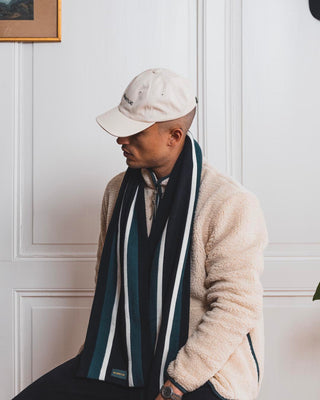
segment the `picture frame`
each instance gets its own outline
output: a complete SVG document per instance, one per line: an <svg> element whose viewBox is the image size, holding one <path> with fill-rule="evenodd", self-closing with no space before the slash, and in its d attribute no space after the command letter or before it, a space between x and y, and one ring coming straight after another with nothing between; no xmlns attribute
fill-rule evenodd
<svg viewBox="0 0 320 400"><path fill-rule="evenodd" d="M37 42L61 42L61 0L0 0L0 42L6 41Z"/></svg>

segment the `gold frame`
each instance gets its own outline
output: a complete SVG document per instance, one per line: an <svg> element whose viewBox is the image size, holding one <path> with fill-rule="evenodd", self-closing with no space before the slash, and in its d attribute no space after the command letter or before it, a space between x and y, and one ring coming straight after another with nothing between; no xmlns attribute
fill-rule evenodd
<svg viewBox="0 0 320 400"><path fill-rule="evenodd" d="M15 41L22 42L61 42L61 16L62 0L57 0L57 36L53 37L7 37L0 37L0 42L17 42Z"/></svg>

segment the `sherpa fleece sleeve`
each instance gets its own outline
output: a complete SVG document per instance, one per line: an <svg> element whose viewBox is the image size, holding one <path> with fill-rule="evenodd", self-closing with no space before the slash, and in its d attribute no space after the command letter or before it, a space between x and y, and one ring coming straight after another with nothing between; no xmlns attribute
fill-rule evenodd
<svg viewBox="0 0 320 400"><path fill-rule="evenodd" d="M108 202L107 189L106 189L103 197L102 204L100 212L100 231L99 235L97 251L96 255L95 274L94 279L95 285L96 287L99 267L102 252L106 235L107 227L107 214ZM79 349L77 354L80 354L84 347L84 343L83 342Z"/></svg>
<svg viewBox="0 0 320 400"><path fill-rule="evenodd" d="M206 246L206 276L205 285L206 289L207 309L197 327L189 337L186 343L179 351L175 359L169 364L167 371L172 381L187 391L193 391L202 385L222 368L224 364L241 343L248 332L253 328L263 312L263 288L259 278L263 268L263 251L268 242L268 235L263 213L258 198L250 191L238 191L227 197L212 215L210 236Z"/></svg>
<svg viewBox="0 0 320 400"><path fill-rule="evenodd" d="M96 287L98 275L101 257L103 249L107 231L111 218L121 184L125 173L123 172L114 177L108 184L105 189L103 197L101 209L100 214L100 231L98 243L97 254L95 268L95 278L94 276L95 285Z"/></svg>
<svg viewBox="0 0 320 400"><path fill-rule="evenodd" d="M100 231L99 235L97 251L96 256L95 271L94 282L96 287L100 261L102 253L106 235L108 226L110 221L117 196L124 174L125 173L121 173L113 178L107 185L104 192L100 213ZM83 350L84 342L80 347L77 354L79 354Z"/></svg>

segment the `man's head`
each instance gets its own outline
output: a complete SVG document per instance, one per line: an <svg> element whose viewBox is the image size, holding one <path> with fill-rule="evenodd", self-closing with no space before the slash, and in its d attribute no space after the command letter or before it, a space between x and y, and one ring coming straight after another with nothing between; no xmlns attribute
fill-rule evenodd
<svg viewBox="0 0 320 400"><path fill-rule="evenodd" d="M103 129L112 135L118 137L117 143L121 145L127 160L127 164L133 168L151 168L160 176L164 170L170 169L173 165L182 149L186 133L190 127L196 111L196 98L193 92L191 84L188 80L167 69L159 68L144 71L133 79L126 89L118 106L97 117L97 121Z"/></svg>
<svg viewBox="0 0 320 400"><path fill-rule="evenodd" d="M173 120L158 122L154 124L142 131L133 135L125 137L118 137L117 142L121 147L126 158L127 165L132 168L151 168L159 178L168 175L171 171L176 160L182 150L186 134L192 123L196 111L196 107L184 116Z"/></svg>

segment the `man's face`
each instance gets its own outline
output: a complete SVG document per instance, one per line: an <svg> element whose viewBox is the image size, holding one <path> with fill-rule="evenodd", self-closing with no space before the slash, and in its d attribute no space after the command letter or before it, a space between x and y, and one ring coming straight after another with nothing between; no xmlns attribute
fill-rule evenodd
<svg viewBox="0 0 320 400"><path fill-rule="evenodd" d="M169 144L170 140L170 130L159 129L157 122L155 124L144 130L134 135L126 137L118 137L116 142L120 145L126 160L127 165L132 168L147 168L156 169L163 168L168 163L170 163L172 155L171 153Z"/></svg>

